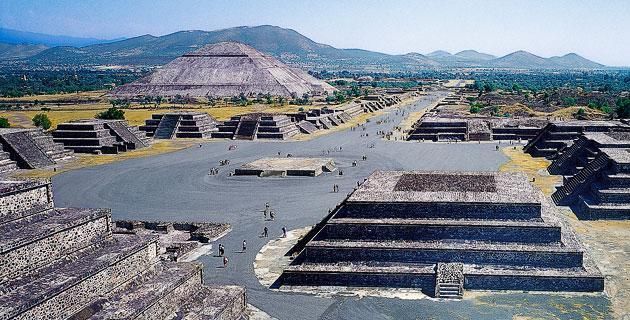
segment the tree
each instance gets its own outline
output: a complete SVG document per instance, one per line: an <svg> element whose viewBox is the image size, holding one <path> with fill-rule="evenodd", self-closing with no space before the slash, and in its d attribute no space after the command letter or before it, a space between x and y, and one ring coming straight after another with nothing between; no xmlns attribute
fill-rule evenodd
<svg viewBox="0 0 630 320"><path fill-rule="evenodd" d="M35 115L32 119L32 121L35 126L43 128L44 130L48 130L51 126L51 122L47 115L43 113L42 113Z"/></svg>
<svg viewBox="0 0 630 320"><path fill-rule="evenodd" d="M1 117L0 120L0 128L9 128L10 126L9 120L7 118Z"/></svg>
<svg viewBox="0 0 630 320"><path fill-rule="evenodd" d="M124 113L126 113L124 111L120 109L115 107L112 107L104 111L96 114L95 117L99 119L106 119L121 120L125 119Z"/></svg>
<svg viewBox="0 0 630 320"><path fill-rule="evenodd" d="M585 110L583 109L585 108L579 108L577 112L576 113L576 118L579 119L584 119L586 114Z"/></svg>
<svg viewBox="0 0 630 320"><path fill-rule="evenodd" d="M630 118L630 98L619 98L616 102L616 107L617 105L616 111L619 118L625 119Z"/></svg>

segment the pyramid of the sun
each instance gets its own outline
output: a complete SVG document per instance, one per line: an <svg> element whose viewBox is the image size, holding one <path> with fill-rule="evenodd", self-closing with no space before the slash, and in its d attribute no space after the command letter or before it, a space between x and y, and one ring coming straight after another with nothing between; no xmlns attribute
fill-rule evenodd
<svg viewBox="0 0 630 320"><path fill-rule="evenodd" d="M179 95L193 97L228 97L238 95L242 93L247 95L268 94L275 96L289 96L294 93L301 97L304 93L315 94L336 91L333 87L313 77L301 70L291 68L274 58L264 54L247 45L233 42L222 42L215 44L207 45L195 51L185 54L145 77L129 84L124 85L113 90L111 95L117 97L152 96L161 96L166 97Z"/></svg>

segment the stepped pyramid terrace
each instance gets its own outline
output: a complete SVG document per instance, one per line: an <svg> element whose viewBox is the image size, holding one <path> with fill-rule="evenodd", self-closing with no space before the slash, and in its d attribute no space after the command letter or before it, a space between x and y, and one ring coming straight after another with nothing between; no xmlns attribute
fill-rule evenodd
<svg viewBox="0 0 630 320"><path fill-rule="evenodd" d="M71 122L62 123L58 125L56 130L52 133L55 142L62 144L65 148L78 153L93 153L98 154L105 153L114 154L131 150L143 148L149 146L149 140L144 132L141 132L138 127L130 126L126 121L120 120L84 119Z"/></svg>
<svg viewBox="0 0 630 320"><path fill-rule="evenodd" d="M0 319L241 319L246 306L245 289L235 286L208 286L203 283L202 265L188 262L176 262L177 258L169 259L168 247L162 241L165 237L115 227L109 209L55 208L50 181L0 181ZM226 225L216 225L209 230L210 225L205 225L204 234L219 234L226 229ZM194 247L194 241L188 241L189 235L174 243L182 247Z"/></svg>
<svg viewBox="0 0 630 320"><path fill-rule="evenodd" d="M208 45L179 57L151 74L141 79L114 89L109 96L121 98L130 98L146 96L157 96L170 97L181 96L194 98L217 97L230 97L237 96L242 93L248 96L254 96L258 94L269 94L273 96L289 97L293 95L301 96L304 94L315 95L335 92L335 88L301 70L289 67L271 56L262 53L247 45L234 42L222 42Z"/></svg>
<svg viewBox="0 0 630 320"><path fill-rule="evenodd" d="M598 292L604 290L604 278L577 240L574 234L564 223L544 196L530 184L524 174L488 172L395 171L375 171L369 178L306 235L289 253L297 255L273 286L290 287L301 286L398 287L419 288L425 293L442 298L461 298L466 290L501 290Z"/></svg>
<svg viewBox="0 0 630 320"><path fill-rule="evenodd" d="M599 121L577 120L575 121L555 121L550 123L541 130L536 136L532 138L524 148L525 152L530 154L534 157L545 157L549 159L553 159L558 156L558 152L572 145L575 140L584 133L591 132L605 132L623 130L630 130L630 126L618 121Z"/></svg>
<svg viewBox="0 0 630 320"><path fill-rule="evenodd" d="M608 133L588 133L581 137L570 147L564 150L548 168L549 173L563 175L563 184L551 195L554 202L560 205L568 205L572 207L577 216L583 219L630 219L630 132L612 132Z"/></svg>
<svg viewBox="0 0 630 320"><path fill-rule="evenodd" d="M72 151L65 150L62 144L54 142L51 136L40 129L32 129L2 128L0 131L0 174L12 171L19 168L26 169L31 169L40 168L53 165L73 157Z"/></svg>
<svg viewBox="0 0 630 320"><path fill-rule="evenodd" d="M189 138L210 138L212 133L217 130L217 121L212 117L206 113L198 112L173 112L167 113L153 114L151 119L146 120L144 125L138 129L145 131L147 135L156 139Z"/></svg>
<svg viewBox="0 0 630 320"><path fill-rule="evenodd" d="M248 114L235 116L221 124L217 125L218 131L212 133L212 138L224 138L248 140L263 139L276 139L285 140L295 135L301 131L298 128L287 115L282 114L262 113L250 113Z"/></svg>
<svg viewBox="0 0 630 320"><path fill-rule="evenodd" d="M308 158L288 157L286 158L262 158L249 163L244 164L239 168L235 169L235 175L254 175L262 177L271 176L318 176L325 172L332 172L336 170L334 160L330 158Z"/></svg>

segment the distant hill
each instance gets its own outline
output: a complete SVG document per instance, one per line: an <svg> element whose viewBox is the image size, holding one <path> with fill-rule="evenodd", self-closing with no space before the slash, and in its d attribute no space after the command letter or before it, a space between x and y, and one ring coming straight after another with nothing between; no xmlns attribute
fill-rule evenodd
<svg viewBox="0 0 630 320"><path fill-rule="evenodd" d="M593 68L594 69L606 67L604 65L594 62L578 55L574 53L570 53L560 57L552 57L548 59L558 65L562 66L566 68L582 68L589 69Z"/></svg>
<svg viewBox="0 0 630 320"><path fill-rule="evenodd" d="M40 51L33 48L22 48L23 52L10 54L21 57L23 63L30 65L80 66L99 65L163 65L184 54L208 44L230 41L240 42L251 46L258 50L276 57L286 63L308 69L314 69L385 72L400 71L410 71L426 68L478 67L509 68L560 68L601 68L605 66L573 54L546 59L524 51L519 51L499 58L472 50L466 50L453 54L440 50L424 55L417 53L410 53L402 55L392 55L360 49L340 49L324 44L318 43L293 30L269 25L250 27L238 27L212 31L202 31L198 30L182 31L162 36L145 35L118 41L81 46L57 46Z"/></svg>
<svg viewBox="0 0 630 320"><path fill-rule="evenodd" d="M464 50L453 55L455 56L464 59L476 61L486 61L494 59L498 58L497 57L493 55L484 53L481 53L474 50Z"/></svg>
<svg viewBox="0 0 630 320"><path fill-rule="evenodd" d="M44 45L17 44L2 43L0 42L0 59L7 60L20 59L29 57L37 54L49 48Z"/></svg>
<svg viewBox="0 0 630 320"><path fill-rule="evenodd" d="M0 42L10 44L19 44L42 45L49 47L60 46L72 46L79 47L101 43L111 42L121 40L121 38L117 39L109 40L90 38L85 38L56 35L52 35L22 31L4 28L0 28Z"/></svg>

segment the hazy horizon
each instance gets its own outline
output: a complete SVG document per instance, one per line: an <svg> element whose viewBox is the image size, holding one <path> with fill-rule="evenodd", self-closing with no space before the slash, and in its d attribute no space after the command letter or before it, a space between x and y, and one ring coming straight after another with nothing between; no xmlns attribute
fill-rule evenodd
<svg viewBox="0 0 630 320"><path fill-rule="evenodd" d="M498 56L503 56L521 49L543 57L560 56L573 52L591 60L610 66L630 66L630 29L625 21L630 14L630 1L608 1L601 3L594 1L530 1L526 3L513 1L399 1L393 2L348 0L344 1L283 1L279 0L250 2L244 1L209 1L187 0L175 2L142 0L127 2L121 0L105 1L34 0L30 1L0 1L0 27L30 32L79 37L106 39L127 38L148 34L159 36L183 30L201 30L210 31L241 26L273 25L294 30L317 42L340 48L358 48L392 54L415 52L426 54L436 50L443 50L453 53L469 49Z"/></svg>

